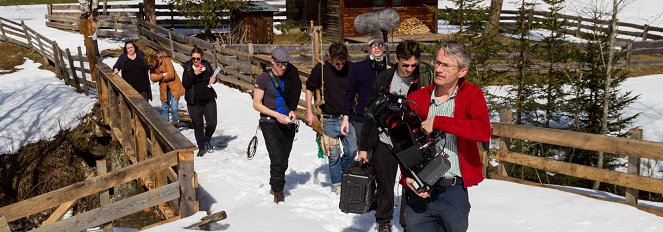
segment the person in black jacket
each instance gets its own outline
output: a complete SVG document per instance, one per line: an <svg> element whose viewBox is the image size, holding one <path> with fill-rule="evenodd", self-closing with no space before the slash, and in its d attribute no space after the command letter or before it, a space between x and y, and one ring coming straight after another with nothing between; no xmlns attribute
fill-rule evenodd
<svg viewBox="0 0 663 232"><path fill-rule="evenodd" d="M365 109L368 104L370 90L379 73L384 70L390 68L387 60L385 51L387 46L384 42L381 33L377 32L369 37L368 44L368 49L369 53L367 58L359 62L353 64L349 74L348 85L343 106L343 120L341 124L341 130L343 131L350 127L350 123L354 127L357 140L357 144L362 135L362 129L365 118Z"/></svg>
<svg viewBox="0 0 663 232"><path fill-rule="evenodd" d="M216 81L216 77L212 76L213 72L211 64L207 61L202 59L203 53L202 49L195 47L191 53L191 59L183 64L184 69L182 83L185 89L185 98L193 126L196 140L199 150L196 156L201 157L207 152L214 151L210 141L212 136L216 128L217 122L217 116L216 93L212 86ZM206 122L206 127L204 128L204 122Z"/></svg>
<svg viewBox="0 0 663 232"><path fill-rule="evenodd" d="M297 121L296 112L301 92L301 82L298 69L293 65L289 63L290 57L286 49L280 46L273 49L271 54L272 58L272 68L264 72L256 79L253 97L253 106L260 114L259 125L262 131L265 141L265 145L269 154L270 164L270 178L269 183L271 187L271 193L274 197L274 203L284 202L284 197L285 173L288 167L288 161L297 128L296 121Z"/></svg>
<svg viewBox="0 0 663 232"><path fill-rule="evenodd" d="M142 96L147 100L152 100L151 91L151 86L148 73L149 70L147 65L144 60L145 55L142 51L141 52L133 41L126 41L123 48L123 52L119 57L113 67L113 73L116 74L120 72L123 79L129 84Z"/></svg>
<svg viewBox="0 0 663 232"><path fill-rule="evenodd" d="M363 163L369 162L374 168L376 177L377 191L376 198L377 204L375 217L379 226L378 232L387 232L391 231L391 223L394 207L394 190L393 192L398 165L393 155L385 143L390 143L389 138L383 135L379 134L375 121L371 120L365 120L363 126L363 133L365 134L360 137L358 159ZM419 81L418 63L421 56L421 51L417 43L411 40L406 40L399 43L396 49L396 68L385 70L380 73L375 81L370 93L370 99L374 99L379 96L389 93L405 96L421 88ZM368 150L372 151L372 156L368 160Z"/></svg>
<svg viewBox="0 0 663 232"><path fill-rule="evenodd" d="M339 196L341 191L342 172L349 167L356 157L357 145L354 127L350 126L343 129L341 125L342 118L347 118L343 113L345 95L348 83L348 75L351 69L350 62L346 60L349 57L347 48L343 43L335 42L330 45L328 52L330 59L322 64L318 64L312 69L311 74L306 82L306 119L308 124L312 125L314 119L313 110L313 103L312 99L315 91L320 89L324 90L322 95L325 103L320 106L322 113L321 117L323 128L323 132L325 135L335 139L340 139L343 146L343 154L332 152L327 153L329 163L330 177L334 192Z"/></svg>

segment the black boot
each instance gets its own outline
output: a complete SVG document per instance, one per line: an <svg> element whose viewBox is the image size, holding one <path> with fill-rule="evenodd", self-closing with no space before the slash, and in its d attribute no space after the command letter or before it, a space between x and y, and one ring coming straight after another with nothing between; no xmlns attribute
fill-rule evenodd
<svg viewBox="0 0 663 232"><path fill-rule="evenodd" d="M197 153L197 157L203 157L207 150L206 148L206 144L204 142L202 143L198 143L198 147L199 149Z"/></svg>
<svg viewBox="0 0 663 232"><path fill-rule="evenodd" d="M206 152L208 153L212 153L214 150L214 148L212 144L211 143L211 136L204 136L205 144L206 148L207 148Z"/></svg>
<svg viewBox="0 0 663 232"><path fill-rule="evenodd" d="M392 232L392 227L390 223L391 222L387 222L383 223L380 223L378 227L378 232Z"/></svg>

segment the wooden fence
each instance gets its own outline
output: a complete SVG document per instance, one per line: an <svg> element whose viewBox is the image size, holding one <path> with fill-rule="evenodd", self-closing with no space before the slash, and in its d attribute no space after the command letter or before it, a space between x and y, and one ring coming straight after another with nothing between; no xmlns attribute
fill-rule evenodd
<svg viewBox="0 0 663 232"><path fill-rule="evenodd" d="M631 129L631 138L624 138L554 129L517 125L511 124L511 111L501 113L501 122L492 123L492 135L501 138L499 149L493 153L493 158L500 162L496 175L490 177L497 179L515 180L517 182L525 182L508 176L504 163L516 164L550 172L626 187L625 202L638 208L663 217L663 211L637 206L638 190L648 191L654 193L663 194L663 180L639 175L640 169L640 159L663 160L663 142L642 141L642 129ZM628 169L626 173L577 164L569 163L521 153L508 150L513 139L524 140L537 143L554 145L619 155L628 156Z"/></svg>
<svg viewBox="0 0 663 232"><path fill-rule="evenodd" d="M90 70L85 68L87 64L87 57L82 54L81 47L78 47L77 51L70 51L68 48L63 50L58 46L57 41L51 40L40 34L34 30L26 26L23 22L19 23L0 17L0 28L1 40L13 43L32 50L40 54L42 58L43 63L53 65L55 68L56 76L64 81L68 85L72 86L77 92L89 95L91 89L95 88L95 83L86 77L90 75ZM79 40L83 41L82 35Z"/></svg>
<svg viewBox="0 0 663 232"><path fill-rule="evenodd" d="M119 76L112 74L112 70L105 64L98 64L94 70L99 78L97 82L89 81L85 74L91 73L85 68L87 60L78 46L78 56L72 56L69 49L62 50L54 40L50 40L26 26L0 17L0 39L23 46L41 54L44 63L55 66L57 76L80 92L89 94L91 89L95 89L102 106L103 123L111 128L111 137L121 143L125 155L132 165L108 173L98 167L98 176L94 177L90 176L87 180L0 208L0 218L9 222L59 206L55 212L37 231L80 231L103 224L156 205L163 218L169 219L190 216L198 210L195 183L193 152L196 147L160 116L149 103ZM107 191L107 189L136 179L149 190L147 192L113 203L103 202L101 207L64 220L58 221L75 200L97 193Z"/></svg>

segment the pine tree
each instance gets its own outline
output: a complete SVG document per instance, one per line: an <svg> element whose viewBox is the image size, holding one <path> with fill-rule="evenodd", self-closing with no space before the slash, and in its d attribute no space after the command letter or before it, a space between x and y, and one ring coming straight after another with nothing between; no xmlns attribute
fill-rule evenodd
<svg viewBox="0 0 663 232"><path fill-rule="evenodd" d="M193 26L198 26L203 28L206 38L211 38L211 34L212 29L223 28L223 26L228 24L232 16L231 12L239 8L241 4L245 0L170 0L169 3L174 5L178 12L180 13L188 19L188 23Z"/></svg>

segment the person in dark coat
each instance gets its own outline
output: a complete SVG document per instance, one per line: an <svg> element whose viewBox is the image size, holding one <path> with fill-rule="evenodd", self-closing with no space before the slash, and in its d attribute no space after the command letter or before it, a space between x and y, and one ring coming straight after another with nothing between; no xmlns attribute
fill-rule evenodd
<svg viewBox="0 0 663 232"><path fill-rule="evenodd" d="M192 123L196 140L199 150L196 156L201 157L206 153L213 151L213 147L210 142L216 128L217 122L217 116L216 93L212 86L216 81L211 64L207 61L202 59L203 53L202 49L195 47L191 53L191 59L183 64L184 69L182 83L185 89L185 98ZM206 121L206 127L203 126Z"/></svg>
<svg viewBox="0 0 663 232"><path fill-rule="evenodd" d="M290 57L286 49L280 46L272 50L272 68L264 72L256 79L253 97L253 108L260 113L259 125L265 140L265 145L269 154L270 164L270 178L269 183L271 187L270 191L274 198L274 203L284 202L285 173L288 167L288 161L297 128L297 117L295 113L297 109L302 87L298 69L293 65L289 63Z"/></svg>
<svg viewBox="0 0 663 232"><path fill-rule="evenodd" d="M142 96L147 100L152 100L151 90L151 86L148 73L149 69L144 60L145 54L139 50L135 43L132 41L126 41L123 48L123 52L113 66L113 74L121 73L122 78L138 92Z"/></svg>
<svg viewBox="0 0 663 232"><path fill-rule="evenodd" d="M350 124L354 127L357 143L362 135L362 129L365 118L365 108L368 106L370 90L378 74L384 70L391 68L388 64L385 51L387 46L384 42L381 33L375 33L369 37L368 43L368 49L369 53L367 58L359 62L353 64L349 74L349 78L343 106L343 120L341 124L341 130L346 131Z"/></svg>

